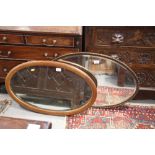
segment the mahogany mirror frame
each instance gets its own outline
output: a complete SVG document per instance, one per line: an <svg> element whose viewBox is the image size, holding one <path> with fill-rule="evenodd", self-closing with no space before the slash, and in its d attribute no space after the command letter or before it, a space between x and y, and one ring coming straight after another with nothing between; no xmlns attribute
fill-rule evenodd
<svg viewBox="0 0 155 155"><path fill-rule="evenodd" d="M92 106L92 105L95 101L97 96L97 92L96 85L92 79L88 74L76 67L63 62L55 61L48 61L42 60L44 61L29 61L21 64L17 66L10 70L6 77L5 81L6 89L9 95L18 103L23 107L29 110L39 113L51 115L56 115L60 116L71 115L79 113L87 109ZM18 98L12 90L11 87L11 80L16 73L22 69L29 67L33 67L34 66L41 66L61 68L68 70L84 79L90 88L92 92L90 99L83 105L75 109L68 110L64 111L52 110L44 109L30 104Z"/></svg>
<svg viewBox="0 0 155 155"><path fill-rule="evenodd" d="M139 90L138 80L137 76L133 70L127 65L123 62L110 56L98 53L86 52L76 52L78 53L73 53L67 54L57 57L52 60L57 61L61 61L59 62L63 61L61 62L66 61L66 62L68 61L62 58L66 58L72 56L77 56L81 55L80 56L84 55L95 56L103 58L108 59L116 63L117 64L118 64L124 68L126 68L128 72L129 71L130 72L135 82L135 90L132 96L131 96L125 100L117 104L112 105L96 106L92 105L93 107L100 108L109 108L114 107L125 104L127 102L131 100L135 97ZM89 71L86 67L85 69ZM68 62L70 62L69 60Z"/></svg>

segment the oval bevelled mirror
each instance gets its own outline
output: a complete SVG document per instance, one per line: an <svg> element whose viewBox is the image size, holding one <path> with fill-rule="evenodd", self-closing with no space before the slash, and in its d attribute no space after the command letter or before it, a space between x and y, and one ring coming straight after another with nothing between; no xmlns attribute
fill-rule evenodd
<svg viewBox="0 0 155 155"><path fill-rule="evenodd" d="M97 81L97 98L94 104L92 105L95 107L106 107L119 105L124 103L128 101L134 97L137 94L138 90L138 85L137 78L134 72L126 65L120 61L116 60L109 56L101 54L85 52L78 52L80 53L76 53L64 55L56 58L55 61L68 61L74 63L75 63L84 67L89 71L96 77Z"/></svg>
<svg viewBox="0 0 155 155"><path fill-rule="evenodd" d="M10 71L7 76L5 82L7 91L10 96L22 106L30 110L41 113L45 114L58 115L70 115L78 113L86 109L91 106L94 102L97 94L96 89L96 85L95 81L90 77L91 73L87 74L85 71L78 68L72 65L63 62L47 61L32 61L24 63L17 66Z"/></svg>

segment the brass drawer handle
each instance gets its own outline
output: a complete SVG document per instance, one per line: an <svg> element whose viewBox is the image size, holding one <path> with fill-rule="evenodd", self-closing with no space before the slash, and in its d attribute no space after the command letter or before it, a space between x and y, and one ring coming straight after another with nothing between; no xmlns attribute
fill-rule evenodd
<svg viewBox="0 0 155 155"><path fill-rule="evenodd" d="M8 69L7 68L3 68L3 72L8 72Z"/></svg>
<svg viewBox="0 0 155 155"><path fill-rule="evenodd" d="M52 40L52 43L50 44L47 45L49 46L55 46L57 42L57 40Z"/></svg>
<svg viewBox="0 0 155 155"><path fill-rule="evenodd" d="M42 39L42 43L47 45L50 46L54 46L57 42L57 40L52 40L52 43L50 44L48 44L46 39Z"/></svg>
<svg viewBox="0 0 155 155"><path fill-rule="evenodd" d="M115 43L120 43L124 42L124 38L123 34L119 33L114 33L112 36L112 42Z"/></svg>
<svg viewBox="0 0 155 155"><path fill-rule="evenodd" d="M3 57L9 57L11 55L12 51L8 51L6 56L5 53L3 55L3 51L0 51L0 56Z"/></svg>
<svg viewBox="0 0 155 155"><path fill-rule="evenodd" d="M5 37L4 35L2 38L3 41L6 41L7 39L6 35Z"/></svg>
<svg viewBox="0 0 155 155"><path fill-rule="evenodd" d="M48 57L48 53L46 51L44 54L45 57ZM59 54L58 53L54 53L54 57L57 57Z"/></svg>

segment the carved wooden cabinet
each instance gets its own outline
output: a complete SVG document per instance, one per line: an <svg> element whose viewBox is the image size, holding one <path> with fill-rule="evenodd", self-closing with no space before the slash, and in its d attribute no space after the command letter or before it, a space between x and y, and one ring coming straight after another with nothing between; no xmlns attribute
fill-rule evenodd
<svg viewBox="0 0 155 155"><path fill-rule="evenodd" d="M19 64L30 60L49 60L58 56L68 53L72 53L81 51L82 45L81 40L82 42L82 28L77 26L71 26L67 27L63 26L57 27L59 26L46 26L42 27L38 26L13 26L7 27L1 26L0 29L0 82L2 83L10 69Z"/></svg>
<svg viewBox="0 0 155 155"><path fill-rule="evenodd" d="M155 88L155 27L122 27L112 26L108 27L100 26L87 26L89 27L85 27L85 51L88 51L100 53L104 54L109 55L124 62L130 66L136 73L138 77L139 81L139 84L141 88L150 89Z"/></svg>

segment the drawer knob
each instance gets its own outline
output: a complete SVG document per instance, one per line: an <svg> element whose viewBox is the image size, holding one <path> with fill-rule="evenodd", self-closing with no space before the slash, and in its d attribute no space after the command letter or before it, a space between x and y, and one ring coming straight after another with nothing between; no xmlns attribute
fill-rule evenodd
<svg viewBox="0 0 155 155"><path fill-rule="evenodd" d="M48 41L46 39L42 39L42 43L46 43Z"/></svg>
<svg viewBox="0 0 155 155"><path fill-rule="evenodd" d="M54 53L54 57L57 57L59 54L58 53Z"/></svg>
<svg viewBox="0 0 155 155"><path fill-rule="evenodd" d="M3 71L6 72L9 70L7 68L3 68Z"/></svg>
<svg viewBox="0 0 155 155"><path fill-rule="evenodd" d="M55 45L57 41L58 40L53 40L53 45Z"/></svg>
<svg viewBox="0 0 155 155"><path fill-rule="evenodd" d="M10 51L8 51L8 55L9 55L13 52Z"/></svg>
<svg viewBox="0 0 155 155"><path fill-rule="evenodd" d="M6 41L7 39L6 35L5 37L4 35L2 38L3 41Z"/></svg>
<svg viewBox="0 0 155 155"><path fill-rule="evenodd" d="M113 34L112 38L112 42L115 43L122 43L124 41L124 37L123 34L119 33L114 33L116 34Z"/></svg>
<svg viewBox="0 0 155 155"><path fill-rule="evenodd" d="M48 55L48 53L44 53L44 56L47 57Z"/></svg>

